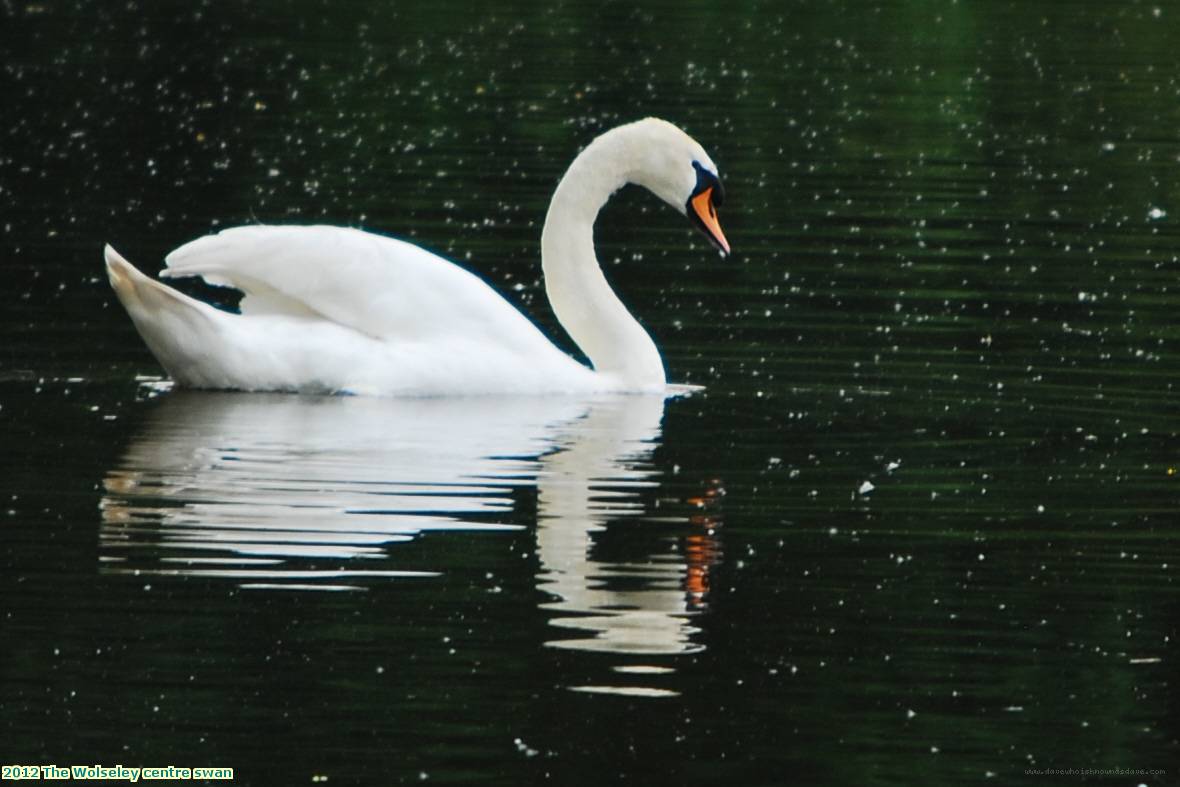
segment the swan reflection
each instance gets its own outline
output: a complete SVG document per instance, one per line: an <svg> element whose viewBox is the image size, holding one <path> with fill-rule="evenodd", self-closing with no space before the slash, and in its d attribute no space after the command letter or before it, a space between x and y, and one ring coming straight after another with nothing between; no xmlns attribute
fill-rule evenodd
<svg viewBox="0 0 1180 787"><path fill-rule="evenodd" d="M542 569L539 586L556 598L543 606L559 613L575 613L552 618L551 624L580 632L580 637L551 641L549 645L574 649L634 653L687 653L700 648L691 639L697 630L686 619L690 604L703 601L690 590L689 577L703 566L689 567L683 552L627 555L627 560L607 562L595 557L594 538L613 519L644 514L634 490L654 484L657 473L648 463L648 454L658 438L664 402L660 398L642 397L593 403L573 434L564 434L557 440L562 449L542 457L544 475L538 482L537 538Z"/></svg>
<svg viewBox="0 0 1180 787"><path fill-rule="evenodd" d="M152 402L142 430L104 480L99 557L103 573L225 577L247 588L355 590L392 578L446 574L447 565L402 571L396 545L432 531L517 531L532 518L515 503L520 489L536 488L537 584L553 628L552 647L624 654L683 654L701 649L692 620L707 603L708 571L720 556L708 511L689 517L690 508L704 503L675 500L659 512L659 473L652 463L665 405L663 397L398 399L175 392ZM661 668L632 663L619 669L638 673ZM601 537L622 533L605 551Z"/></svg>

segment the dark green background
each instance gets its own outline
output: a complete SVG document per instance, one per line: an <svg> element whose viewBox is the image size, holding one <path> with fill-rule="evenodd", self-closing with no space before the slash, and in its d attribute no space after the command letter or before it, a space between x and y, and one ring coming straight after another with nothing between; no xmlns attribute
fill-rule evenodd
<svg viewBox="0 0 1180 787"><path fill-rule="evenodd" d="M495 3L277 2L0 2L0 584L0 761L228 765L245 784L356 783L453 783L1168 784L1180 770L1176 689L1178 444L1175 401L1180 143L1180 10L1164 3L1026 2ZM547 198L569 159L601 129L648 114L676 121L709 149L727 185L722 221L736 254L722 262L680 218L648 195L627 189L603 212L596 237L607 274L662 347L672 380L707 385L706 394L668 403L640 514L611 516L594 549L621 563L687 543L691 497L724 486L708 609L693 619L699 653L662 658L677 696L654 699L569 692L610 670L602 655L540 647L551 633L529 559L536 511L530 478L512 484L511 534L438 533L388 547L386 561L440 569L437 579L367 581L364 594L240 591L232 581L159 576L150 582L100 571L101 486L163 402L144 395L135 378L160 372L110 292L100 262L104 241L153 272L168 249L215 228L253 222L333 222L409 237L478 271L564 343L540 288L537 245ZM1167 769L1160 775L1031 776L1026 768ZM504 594L487 596L481 576L501 576ZM659 506L680 524L656 525Z"/></svg>

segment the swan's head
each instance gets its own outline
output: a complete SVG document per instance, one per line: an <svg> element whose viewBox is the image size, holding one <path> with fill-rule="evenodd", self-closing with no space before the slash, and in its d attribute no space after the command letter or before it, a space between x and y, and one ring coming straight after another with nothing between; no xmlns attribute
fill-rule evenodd
<svg viewBox="0 0 1180 787"><path fill-rule="evenodd" d="M629 174L631 181L648 189L687 216L724 255L730 253L730 247L720 226L716 209L723 202L724 194L717 168L700 144L672 123L654 118L648 118L619 128L615 131L624 131L632 144L628 146L633 165Z"/></svg>

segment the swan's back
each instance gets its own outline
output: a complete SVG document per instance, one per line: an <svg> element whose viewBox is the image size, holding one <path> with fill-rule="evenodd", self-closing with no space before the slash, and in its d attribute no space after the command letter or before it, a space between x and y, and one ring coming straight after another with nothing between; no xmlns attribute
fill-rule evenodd
<svg viewBox="0 0 1180 787"><path fill-rule="evenodd" d="M189 242L167 255L163 278L198 276L211 284L236 288L246 294L239 307L243 315L284 314L298 316L315 315L374 338L399 341L432 339L439 336L485 334L490 331L524 350L533 349L533 342L547 342L533 324L477 276L411 243L349 228L325 226L257 226L236 227Z"/></svg>
<svg viewBox="0 0 1180 787"><path fill-rule="evenodd" d="M168 255L163 277L199 276L209 283L243 291L239 316L217 310L143 276L111 250L107 257L113 286L155 355L178 382L189 387L424 395L538 392L594 389L604 384L593 373L556 349L533 323L475 275L410 243L353 229L323 226L252 226L234 228L190 242Z"/></svg>

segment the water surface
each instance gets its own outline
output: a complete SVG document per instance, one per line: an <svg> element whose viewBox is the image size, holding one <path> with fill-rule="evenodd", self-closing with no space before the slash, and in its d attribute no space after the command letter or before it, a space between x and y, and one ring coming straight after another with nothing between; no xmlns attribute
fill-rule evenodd
<svg viewBox="0 0 1180 787"><path fill-rule="evenodd" d="M210 3L78 3L0 4L4 120L0 125L0 435L3 451L0 760L33 764L222 765L244 784L503 783L965 784L1004 783L1170 784L1180 770L1175 685L1178 469L1175 307L1180 108L1173 8L1145 3L829 3L500 5L484 15L444 4L260 2L234 9ZM706 385L704 393L674 399L394 400L196 393L171 390L103 280L103 241L152 272L170 247L217 228L251 222L331 222L400 234L472 267L568 347L544 301L536 249L548 196L570 158L600 130L649 113L675 120L707 146L727 183L722 222L737 254L722 262L675 212L628 188L603 211L596 235L606 273L658 342L673 380ZM1092 769L1085 775L1033 775L1035 769ZM227 293L191 288L232 306Z"/></svg>

